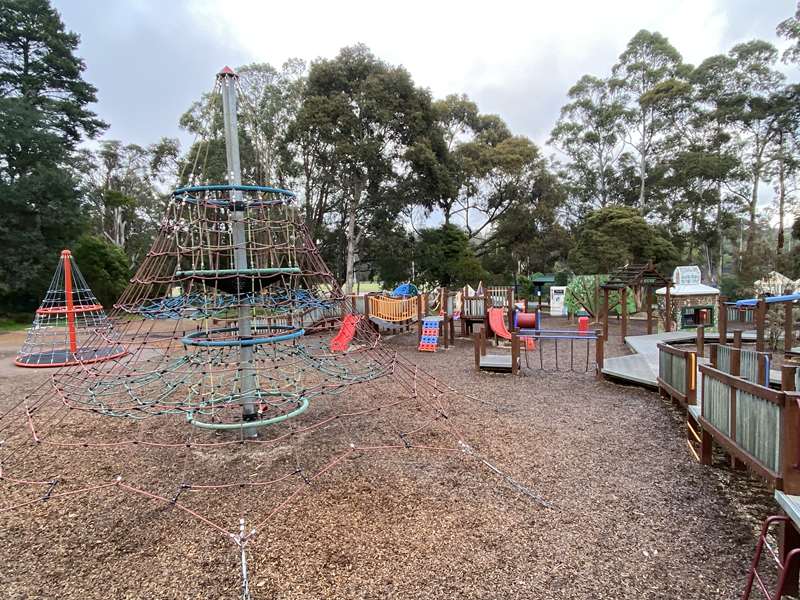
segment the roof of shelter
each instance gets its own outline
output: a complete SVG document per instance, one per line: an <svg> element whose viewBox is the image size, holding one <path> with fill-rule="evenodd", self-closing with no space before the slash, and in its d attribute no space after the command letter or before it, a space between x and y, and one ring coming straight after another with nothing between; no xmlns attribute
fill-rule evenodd
<svg viewBox="0 0 800 600"><path fill-rule="evenodd" d="M657 285L671 286L672 281L656 270L651 261L645 264L628 265L612 273L607 280L600 287L604 289L616 290L628 287L646 286L653 287Z"/></svg>
<svg viewBox="0 0 800 600"><path fill-rule="evenodd" d="M698 266L695 265L677 266L673 273L673 280L675 285L671 286L669 290L671 295L676 296L699 296L720 295L719 289L706 285L701 282L701 272ZM668 287L663 287L656 290L656 295L665 295Z"/></svg>

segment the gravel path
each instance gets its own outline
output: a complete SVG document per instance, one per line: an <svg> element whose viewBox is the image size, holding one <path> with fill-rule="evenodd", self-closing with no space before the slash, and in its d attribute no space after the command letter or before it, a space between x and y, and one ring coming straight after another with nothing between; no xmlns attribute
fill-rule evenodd
<svg viewBox="0 0 800 600"><path fill-rule="evenodd" d="M399 451L351 458L340 468L312 483L299 500L277 515L248 549L253 599L370 598L445 598L618 599L734 598L741 594L759 523L765 515L776 511L769 492L753 479L719 464L710 470L694 462L687 451L681 414L651 391L596 381L592 374L526 372L522 378L474 372L471 342L459 339L453 349L432 354L417 353L413 334L388 338L387 344L443 381L479 399L461 399L450 418L476 452L545 499L548 509L464 453L440 454ZM238 598L240 585L237 547L189 516L129 495L83 496L75 502L42 502L31 509L0 514L0 598ZM0 410L47 374L4 368L16 340L0 335ZM247 496L255 503L274 505L274 498ZM622 344L611 342L608 354L625 353ZM217 499L207 499L211 511Z"/></svg>

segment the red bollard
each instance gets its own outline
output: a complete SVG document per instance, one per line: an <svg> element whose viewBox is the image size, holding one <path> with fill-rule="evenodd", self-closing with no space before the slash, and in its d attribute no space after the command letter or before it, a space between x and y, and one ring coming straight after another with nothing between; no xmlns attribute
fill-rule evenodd
<svg viewBox="0 0 800 600"><path fill-rule="evenodd" d="M580 333L584 333L588 332L589 320L589 316L582 316L578 318L578 330Z"/></svg>

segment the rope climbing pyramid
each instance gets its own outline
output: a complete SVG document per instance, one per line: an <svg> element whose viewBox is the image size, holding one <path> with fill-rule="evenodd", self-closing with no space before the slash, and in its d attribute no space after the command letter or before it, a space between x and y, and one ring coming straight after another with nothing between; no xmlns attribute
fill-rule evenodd
<svg viewBox="0 0 800 600"><path fill-rule="evenodd" d="M26 339L15 360L15 364L22 367L55 367L94 363L118 358L126 354L123 346L111 339L112 329L102 306L97 300L86 282L69 250L64 249L61 254L55 273L41 305L36 312L32 327L28 329Z"/></svg>

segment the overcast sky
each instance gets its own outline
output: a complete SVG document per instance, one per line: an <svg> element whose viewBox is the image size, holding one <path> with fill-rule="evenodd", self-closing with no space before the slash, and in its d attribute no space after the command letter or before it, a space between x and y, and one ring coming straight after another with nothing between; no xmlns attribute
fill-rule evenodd
<svg viewBox="0 0 800 600"><path fill-rule="evenodd" d="M99 88L97 113L111 125L104 137L147 145L163 136L179 136L178 118L191 102L212 87L215 73L224 65L237 66L252 62L282 63L287 57L313 58L334 56L342 46L363 42L385 61L406 66L417 84L429 88L437 98L450 93L465 93L477 102L482 112L500 114L514 131L544 144L570 86L584 74L605 75L630 39L642 27L665 34L688 62L696 64L711 55L726 52L733 44L758 37L781 44L775 37L775 24L794 13L794 2L786 0L648 0L478 2L408 1L401 3L339 1L278 3L262 0L117 0L102 2L83 0L54 0L68 28L81 36L79 55L87 62L86 78Z"/></svg>

